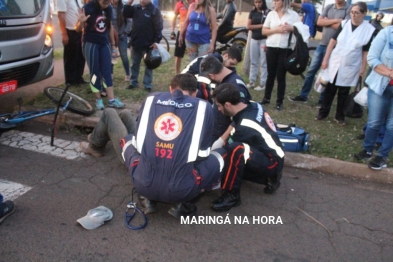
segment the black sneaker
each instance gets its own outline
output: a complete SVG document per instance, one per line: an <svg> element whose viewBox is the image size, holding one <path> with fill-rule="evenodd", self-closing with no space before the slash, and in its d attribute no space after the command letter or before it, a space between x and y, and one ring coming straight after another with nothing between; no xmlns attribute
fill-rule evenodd
<svg viewBox="0 0 393 262"><path fill-rule="evenodd" d="M15 211L15 207L13 202L9 200L0 204L0 224L9 216Z"/></svg>
<svg viewBox="0 0 393 262"><path fill-rule="evenodd" d="M263 100L259 103L262 105L266 105L270 103L270 100L269 100L265 98L263 98Z"/></svg>
<svg viewBox="0 0 393 262"><path fill-rule="evenodd" d="M137 86L135 86L130 84L126 89L135 89L139 87Z"/></svg>
<svg viewBox="0 0 393 262"><path fill-rule="evenodd" d="M304 97L298 96L294 97L288 97L289 100L293 102L300 102L307 103L308 100L303 98Z"/></svg>
<svg viewBox="0 0 393 262"><path fill-rule="evenodd" d="M240 194L229 191L224 191L222 195L211 203L211 207L214 211L218 212L222 212L230 210L232 207L236 207L240 205L241 201Z"/></svg>
<svg viewBox="0 0 393 262"><path fill-rule="evenodd" d="M372 153L370 152L368 152L364 149L358 153L354 155L354 158L357 160L362 160L369 161L372 157Z"/></svg>
<svg viewBox="0 0 393 262"><path fill-rule="evenodd" d="M369 162L368 167L374 170L380 170L387 167L386 159L381 156L376 156Z"/></svg>
<svg viewBox="0 0 393 262"><path fill-rule="evenodd" d="M183 217L194 216L196 213L197 209L196 205L195 205L191 203L181 203L177 205L168 210L168 213L174 217L178 219L181 219L182 215Z"/></svg>

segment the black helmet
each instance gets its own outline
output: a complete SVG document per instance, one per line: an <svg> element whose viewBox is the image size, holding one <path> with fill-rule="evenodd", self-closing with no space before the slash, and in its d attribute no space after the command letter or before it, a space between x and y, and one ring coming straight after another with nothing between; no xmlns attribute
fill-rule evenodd
<svg viewBox="0 0 393 262"><path fill-rule="evenodd" d="M158 49L150 49L144 56L144 62L147 68L152 69L159 67L162 61L162 59Z"/></svg>

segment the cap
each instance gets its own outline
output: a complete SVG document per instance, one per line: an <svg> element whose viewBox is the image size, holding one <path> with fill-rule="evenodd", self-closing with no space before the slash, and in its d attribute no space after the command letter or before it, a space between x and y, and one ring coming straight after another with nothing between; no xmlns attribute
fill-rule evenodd
<svg viewBox="0 0 393 262"><path fill-rule="evenodd" d="M108 221L112 219L113 218L113 214L111 210L103 206L100 206L95 208L88 211L87 215L77 220L77 222L81 224L85 229L91 230L96 228L104 224L104 221Z"/></svg>

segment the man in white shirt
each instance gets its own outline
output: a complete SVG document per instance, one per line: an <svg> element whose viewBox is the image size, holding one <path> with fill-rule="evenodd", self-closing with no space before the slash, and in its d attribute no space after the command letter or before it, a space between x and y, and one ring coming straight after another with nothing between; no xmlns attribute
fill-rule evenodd
<svg viewBox="0 0 393 262"><path fill-rule="evenodd" d="M82 37L82 32L76 32L74 28L78 21L78 10L83 7L81 0L57 0L58 17L59 21L60 28L62 35L62 41L64 48L63 59L64 65L65 81L66 85L75 85L88 83L83 79L83 75L85 64L85 59L82 52L82 45L81 41Z"/></svg>

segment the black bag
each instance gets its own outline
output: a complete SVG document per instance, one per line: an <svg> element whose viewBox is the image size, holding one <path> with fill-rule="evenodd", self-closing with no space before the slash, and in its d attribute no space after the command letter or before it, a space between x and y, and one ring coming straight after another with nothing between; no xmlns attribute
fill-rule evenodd
<svg viewBox="0 0 393 262"><path fill-rule="evenodd" d="M295 47L293 51L289 56L288 54L285 60L285 67L288 72L293 75L299 75L304 72L308 64L310 58L309 56L309 52L307 44L304 41L302 36L298 31L296 27L294 27L294 31L290 34L288 41L288 50L290 47L291 40L293 34L296 38L296 42Z"/></svg>
<svg viewBox="0 0 393 262"><path fill-rule="evenodd" d="M362 79L363 78L359 77L358 83L356 87L355 88L354 92L350 93L347 98L345 102L344 111L345 116L351 118L362 118L364 113L364 107L354 101L354 98L361 89Z"/></svg>

